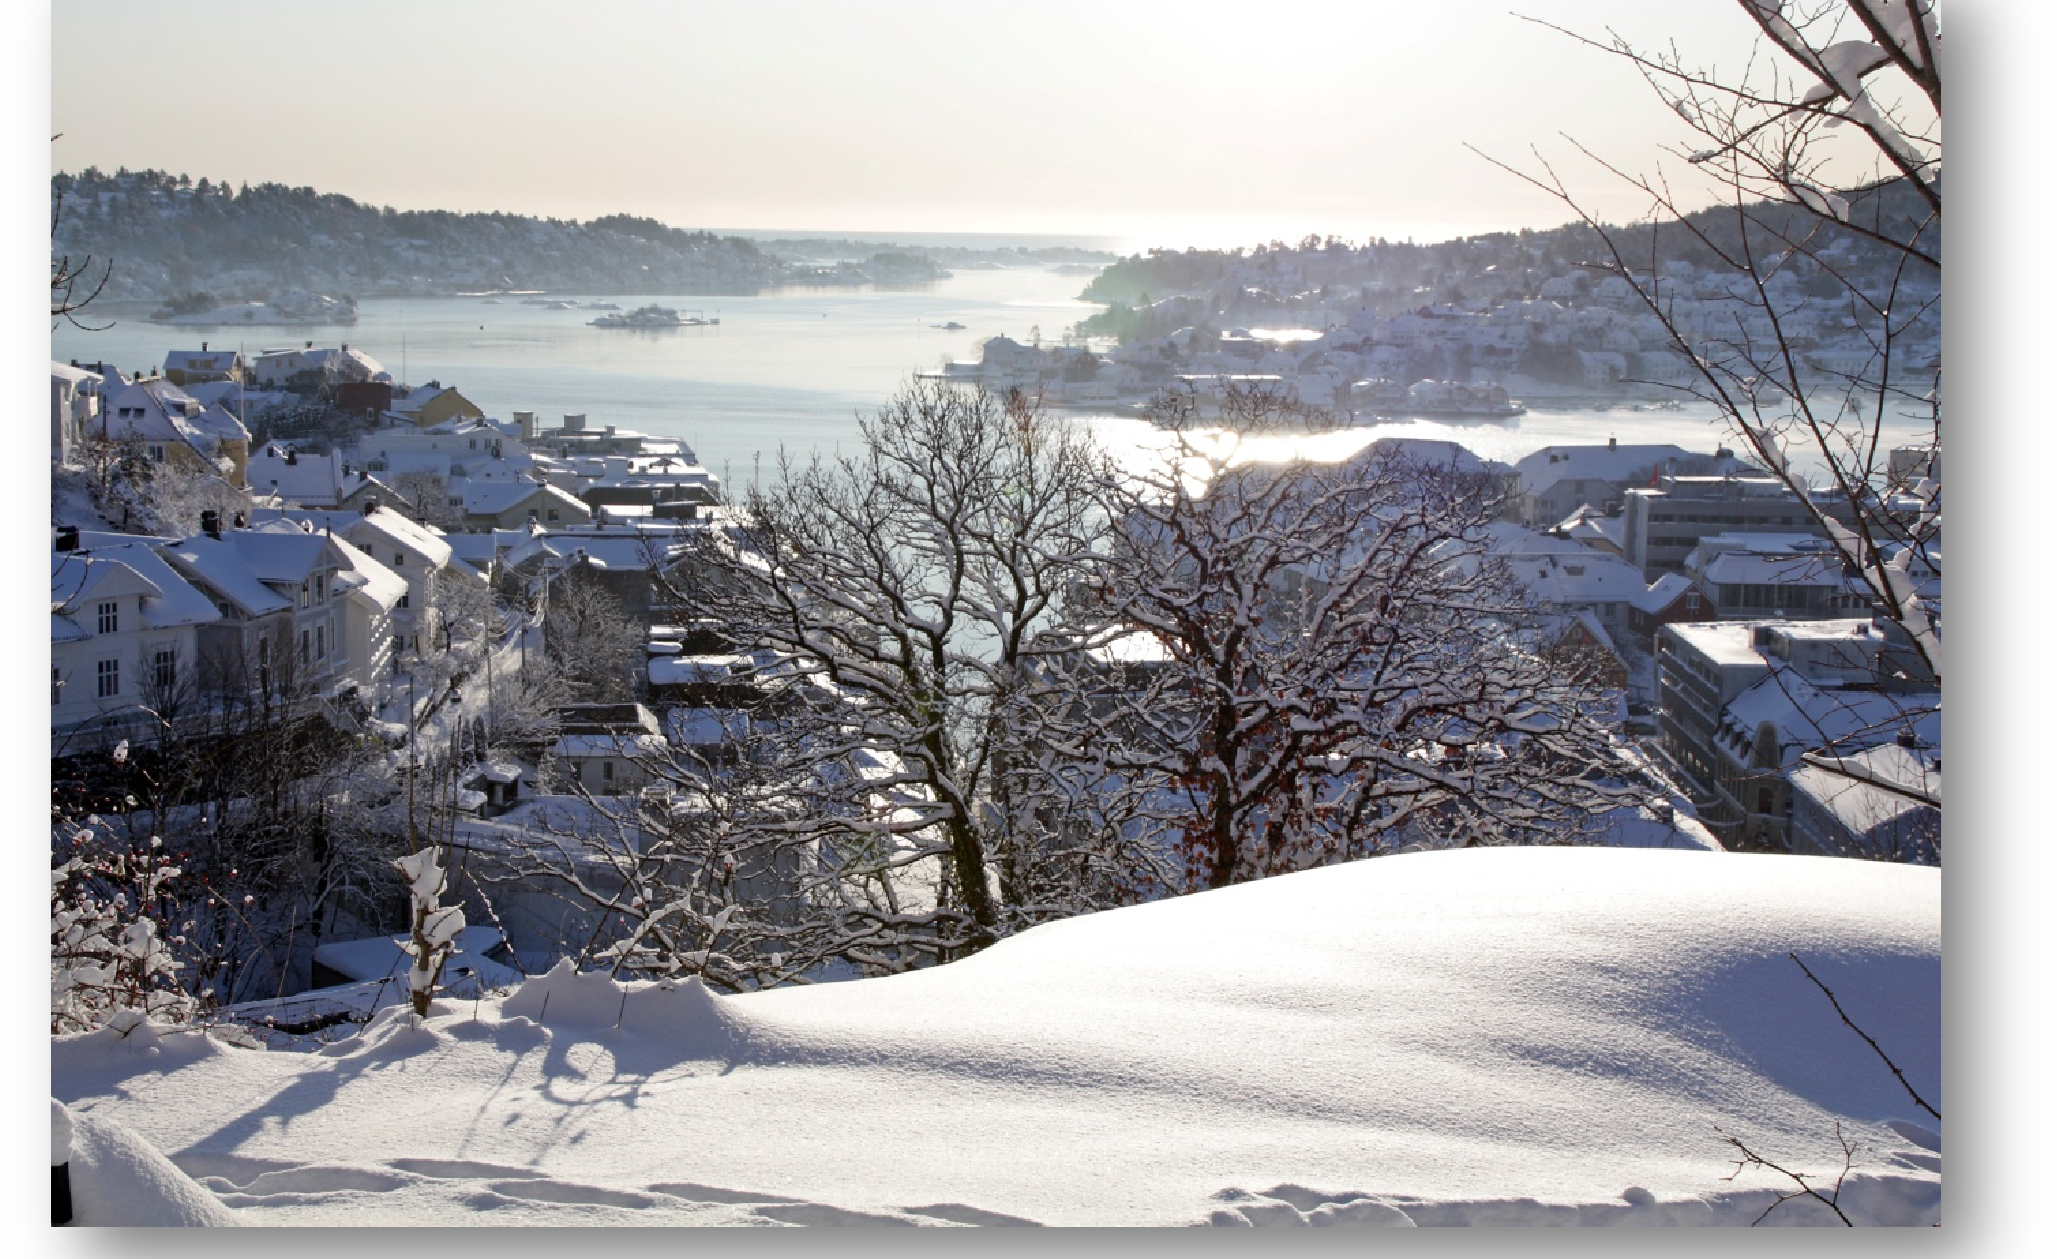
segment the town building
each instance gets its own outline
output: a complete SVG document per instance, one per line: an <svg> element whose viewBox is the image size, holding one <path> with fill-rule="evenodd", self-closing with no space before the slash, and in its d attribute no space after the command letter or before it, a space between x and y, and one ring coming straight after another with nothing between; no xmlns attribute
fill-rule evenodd
<svg viewBox="0 0 2057 1259"><path fill-rule="evenodd" d="M1661 749L1681 773L1702 818L1727 848L1790 851L1793 783L1789 775L1810 753L1843 757L1908 736L1920 747L1940 748L1940 696L1892 679L1893 657L1885 632L1868 619L1797 622L1774 620L1677 623L1664 626L1657 635L1658 724Z"/></svg>
<svg viewBox="0 0 2057 1259"><path fill-rule="evenodd" d="M1684 568L1687 557L1703 538L1721 533L1779 533L1814 532L1814 518L1807 507L1778 479L1767 476L1663 476L1653 486L1627 489L1623 494L1623 554L1651 581Z"/></svg>

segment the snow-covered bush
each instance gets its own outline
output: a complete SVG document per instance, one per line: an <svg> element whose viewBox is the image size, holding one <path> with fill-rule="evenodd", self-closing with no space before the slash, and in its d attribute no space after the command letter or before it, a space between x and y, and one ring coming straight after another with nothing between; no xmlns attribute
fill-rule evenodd
<svg viewBox="0 0 2057 1259"><path fill-rule="evenodd" d="M171 950L184 939L168 916L176 910L165 888L182 874L155 836L144 849L131 850L112 838L96 816L81 821L56 817L51 876L51 1025L53 1034L95 1030L126 1010L166 1024L189 1022L201 1008L201 999L181 988L177 977L181 967Z"/></svg>

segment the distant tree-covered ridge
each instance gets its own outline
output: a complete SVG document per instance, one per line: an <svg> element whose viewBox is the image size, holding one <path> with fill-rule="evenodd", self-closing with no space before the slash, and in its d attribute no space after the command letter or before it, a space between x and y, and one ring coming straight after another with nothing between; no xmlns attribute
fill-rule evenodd
<svg viewBox="0 0 2057 1259"><path fill-rule="evenodd" d="M201 291L226 300L257 299L295 289L356 298L515 288L624 293L739 293L781 282L786 267L743 238L676 229L650 219L615 214L584 223L495 212L401 211L359 203L342 195L273 183L236 186L157 170L104 172L92 169L52 176L52 195L65 198L52 253L116 260L105 296L112 300L166 300Z"/></svg>
<svg viewBox="0 0 2057 1259"><path fill-rule="evenodd" d="M1080 296L1111 307L1082 324L1086 332L1135 340L1206 321L1225 324L1303 321L1319 310L1360 309L1382 317L1445 304L1482 308L1535 299L1582 302L1614 266L1600 234L1589 224L1574 222L1559 227L1488 233L1431 243L1373 238L1361 243L1312 234L1293 244L1278 240L1237 249L1153 249L1119 259L1094 278ZM1807 251L1789 251L1779 243L1801 210L1765 202L1750 207L1762 239L1745 242L1721 205L1668 222L1607 229L1621 241L1630 266L1709 275L1733 274L1731 259L1748 253L1771 271L1790 270L1801 296L1835 296L1849 284L1880 292L1890 286L1899 255L1843 224L1814 224ZM1849 205L1854 220L1892 223L1919 220L1920 201L1898 180L1852 191ZM1934 229L1920 229L1924 247L1941 251Z"/></svg>

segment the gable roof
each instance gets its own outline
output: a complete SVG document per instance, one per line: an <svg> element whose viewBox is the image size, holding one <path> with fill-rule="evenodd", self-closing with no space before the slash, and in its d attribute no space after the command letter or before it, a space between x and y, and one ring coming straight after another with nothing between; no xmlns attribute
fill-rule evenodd
<svg viewBox="0 0 2057 1259"><path fill-rule="evenodd" d="M279 512L278 517L289 521L309 523L315 530L327 532L377 556L378 548L390 549L397 548L414 554L432 568L440 568L449 563L453 554L452 546L441 530L412 519L403 512L381 507L369 512L337 510L288 509ZM260 511L255 518L264 519Z"/></svg>
<svg viewBox="0 0 2057 1259"><path fill-rule="evenodd" d="M1645 591L1631 600L1632 606L1643 612L1654 615L1661 613L1698 588L1682 573L1667 572L1647 587Z"/></svg>
<svg viewBox="0 0 2057 1259"><path fill-rule="evenodd" d="M126 594L141 588L143 625L151 630L216 621L220 613L211 600L163 560L154 547L158 539L134 538L75 552L52 552L51 601L54 608L74 609L100 589ZM110 570L118 570L129 578L115 586L102 583L116 578ZM94 535L103 538L121 535Z"/></svg>
<svg viewBox="0 0 2057 1259"><path fill-rule="evenodd" d="M581 500L556 486L529 481L467 480L461 490L466 515L497 516L521 506L540 496L542 501L553 501L557 507L575 509L579 519L590 519L590 508Z"/></svg>
<svg viewBox="0 0 2057 1259"><path fill-rule="evenodd" d="M305 532L281 521L252 528L225 531L220 539L200 535L165 545L161 551L181 571L195 577L241 607L248 616L259 616L294 608L296 600L270 588L268 581L295 587L323 567L349 568L350 563L336 540L325 535Z"/></svg>
<svg viewBox="0 0 2057 1259"><path fill-rule="evenodd" d="M1691 453L1675 445L1657 445L1575 446L1553 445L1534 452L1518 461L1515 466L1521 477L1522 493L1538 494L1564 480L1593 480L1622 485L1667 462L1692 458Z"/></svg>
<svg viewBox="0 0 2057 1259"><path fill-rule="evenodd" d="M348 594L371 601L385 611L391 611L407 593L408 587L405 579L364 551L340 538L330 539L348 566L336 575L336 584Z"/></svg>

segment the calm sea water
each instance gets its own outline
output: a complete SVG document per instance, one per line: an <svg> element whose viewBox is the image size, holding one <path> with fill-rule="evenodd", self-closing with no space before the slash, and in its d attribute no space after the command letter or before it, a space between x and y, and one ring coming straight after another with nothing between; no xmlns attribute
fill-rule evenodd
<svg viewBox="0 0 2057 1259"><path fill-rule="evenodd" d="M760 459L767 468L780 452L832 451L853 442L858 414L869 414L916 371L935 367L948 358L975 359L988 336L1057 340L1098 307L1076 299L1087 277L1021 267L997 271L965 270L933 286L909 290L862 288L787 289L746 297L636 297L613 294L552 294L581 302L611 300L627 310L650 301L722 320L718 326L657 331L590 328L596 310L547 310L508 298L367 299L355 327L295 329L172 329L147 322L147 310L111 307L98 313L107 330L87 332L65 325L52 334L53 359L109 362L130 373L162 364L168 350L235 343L247 353L302 342L355 345L404 380L452 385L493 416L531 409L547 427L564 414L584 413L592 426L614 425L686 439L706 465L735 484L746 483ZM1694 451L1732 442L1710 406L1690 403L1679 412L1599 411L1532 401L1529 413L1508 423L1400 422L1314 445L1309 452L1344 454L1374 433L1453 439L1486 457L1511 462L1545 445L1573 443L1672 443ZM1150 444L1149 426L1128 416L1077 416L1117 451ZM1888 436L1914 441L1921 427L1910 419Z"/></svg>

